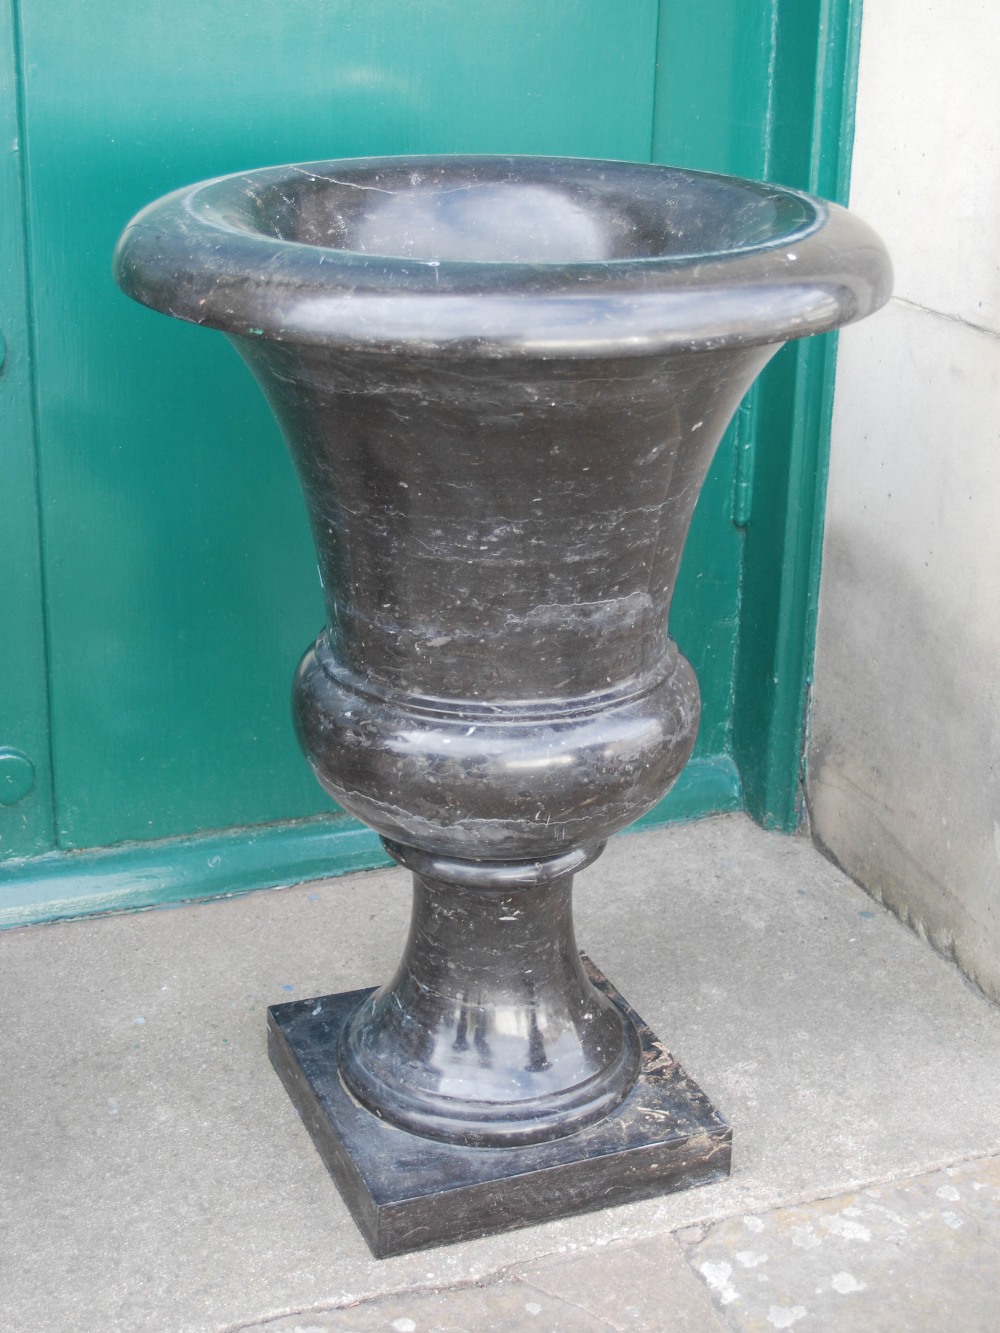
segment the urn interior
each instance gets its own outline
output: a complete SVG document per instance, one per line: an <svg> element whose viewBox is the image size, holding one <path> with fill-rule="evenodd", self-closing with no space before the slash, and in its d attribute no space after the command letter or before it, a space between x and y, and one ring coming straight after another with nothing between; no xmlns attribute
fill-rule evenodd
<svg viewBox="0 0 1000 1333"><path fill-rule="evenodd" d="M634 188L643 178L619 169L599 178L581 163L575 174L569 163L556 173L546 161L522 160L514 171L502 162L484 161L471 165L459 159L423 166L385 164L374 179L370 168L347 163L334 174L306 169L280 182L264 182L235 201L218 201L218 212L236 226L279 240L380 257L453 262L568 265L725 255L779 242L817 221L816 205L805 197L748 182L677 172L673 190Z"/></svg>

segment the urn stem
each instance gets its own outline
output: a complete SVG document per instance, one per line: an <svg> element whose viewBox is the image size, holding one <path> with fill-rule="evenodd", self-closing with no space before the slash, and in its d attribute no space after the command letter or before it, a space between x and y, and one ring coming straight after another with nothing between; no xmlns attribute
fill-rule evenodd
<svg viewBox="0 0 1000 1333"><path fill-rule="evenodd" d="M639 1039L632 1023L586 976L575 941L572 917L572 873L598 856L603 844L532 862L466 862L438 857L385 841L391 856L414 870L414 907L406 950L393 980L363 1003L345 1028L340 1050L340 1073L352 1094L382 1118L425 1137L478 1146L503 1146L541 1142L571 1134L613 1112L634 1086L640 1067Z"/></svg>

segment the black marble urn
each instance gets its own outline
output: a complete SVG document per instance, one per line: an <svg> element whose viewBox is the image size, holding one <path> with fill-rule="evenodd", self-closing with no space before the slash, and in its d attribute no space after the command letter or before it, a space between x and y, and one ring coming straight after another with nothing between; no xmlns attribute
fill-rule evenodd
<svg viewBox="0 0 1000 1333"><path fill-rule="evenodd" d="M671 597L691 515L714 450L745 391L781 343L864 317L887 299L891 271L882 245L867 226L840 208L789 189L657 166L543 158L443 157L337 161L278 167L206 182L153 203L126 228L115 259L118 282L132 298L178 318L224 330L252 369L284 430L306 497L327 604L328 623L301 663L294 688L295 727L318 779L339 804L379 832L389 853L415 875L411 937L396 975L381 989L278 1006L269 1012L272 1059L373 1249L385 1255L705 1181L729 1170L729 1127L573 941L572 875L599 855L606 839L659 801L690 757L700 713L696 679L667 633Z"/></svg>

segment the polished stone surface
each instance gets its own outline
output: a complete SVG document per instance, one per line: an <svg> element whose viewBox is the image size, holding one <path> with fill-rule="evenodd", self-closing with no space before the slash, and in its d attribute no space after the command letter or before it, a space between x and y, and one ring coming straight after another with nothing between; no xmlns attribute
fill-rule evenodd
<svg viewBox="0 0 1000 1333"><path fill-rule="evenodd" d="M1000 1149L1000 1012L975 993L958 973L800 839L768 834L738 815L616 839L577 883L579 937L718 1106L739 1126L731 1178L702 1188L390 1260L374 1261L267 1059L261 1015L269 1004L363 986L392 970L407 931L411 885L398 869L223 901L0 933L0 1136L0 1221L4 1315L16 1333L219 1333L298 1313L282 1330L321 1322L322 1312L379 1297L489 1283L501 1272L547 1260L585 1259L596 1276L610 1246L668 1242L674 1229L862 1190ZM417 1315L398 1306L389 1320Z"/></svg>
<svg viewBox="0 0 1000 1333"><path fill-rule="evenodd" d="M387 1123L352 1099L338 1076L337 1049L345 1024L369 996L363 991L296 1001L268 1009L270 1058L375 1256L382 1257L501 1231L707 1183L729 1174L732 1131L656 1037L593 965L584 959L590 980L624 1015L627 1025L639 1031L642 1068L614 1113L564 1138L500 1148L486 1148L429 1139Z"/></svg>
<svg viewBox="0 0 1000 1333"><path fill-rule="evenodd" d="M506 1147L543 1142L571 1134L613 1113L632 1090L640 1071L640 1034L634 1020L587 977L575 939L572 912L573 872L590 864L603 851L603 844L535 862L458 862L387 843L390 854L414 873L413 910L407 944L394 976L353 1010L331 1055L351 1096L401 1129L464 1147Z"/></svg>
<svg viewBox="0 0 1000 1333"><path fill-rule="evenodd" d="M557 359L568 354L597 358L629 347L635 356L769 344L828 330L877 309L887 296L890 273L883 246L868 226L842 208L776 185L657 165L569 158L455 155L364 159L288 164L205 181L157 201L136 216L123 234L116 257L117 278L131 297L172 316L254 339L378 351Z"/></svg>
<svg viewBox="0 0 1000 1333"><path fill-rule="evenodd" d="M606 1134L623 1133L640 1060L636 1030L586 984L573 948L567 854L586 858L663 798L693 752L701 706L694 672L668 634L670 606L688 528L714 452L746 391L782 343L862 319L888 299L892 272L882 243L862 221L834 205L780 186L648 164L530 157L449 156L297 163L200 183L151 204L126 227L115 255L115 275L126 294L162 313L226 332L260 384L284 434L304 492L326 601L327 625L301 662L292 698L297 735L317 778L340 806L376 830L399 861L434 857L432 874L415 869L416 905L408 950L393 979L344 1026L336 1062L349 1092L387 1123L470 1152L554 1141L603 1122ZM501 889L510 873L530 878L517 901ZM495 1054L470 1053L468 1027Z"/></svg>
<svg viewBox="0 0 1000 1333"><path fill-rule="evenodd" d="M126 294L158 311L227 333L257 378L283 431L302 484L327 604L327 627L302 661L293 695L297 734L320 782L341 806L396 843L458 858L524 861L599 842L655 805L680 772L694 745L700 707L694 673L667 634L670 604L689 522L715 449L746 390L783 342L863 318L887 299L892 274L882 243L862 221L836 206L778 186L647 164L530 157L458 156L369 159L286 165L204 182L153 203L127 226L116 253L116 276Z"/></svg>

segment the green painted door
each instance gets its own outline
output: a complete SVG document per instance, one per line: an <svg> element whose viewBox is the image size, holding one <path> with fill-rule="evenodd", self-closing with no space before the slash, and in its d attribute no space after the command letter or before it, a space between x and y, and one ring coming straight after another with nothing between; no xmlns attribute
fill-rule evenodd
<svg viewBox="0 0 1000 1333"><path fill-rule="evenodd" d="M321 599L301 500L275 424L244 368L221 338L159 318L122 298L110 279L110 255L123 223L149 199L199 178L280 161L388 153L491 151L665 160L841 191L855 17L850 0L712 0L695 7L646 0L310 0L180 0L165 6L116 0L22 0L4 11L2 304L8 355L2 382L7 459L0 515L7 524L0 577L5 599L0 678L0 921L286 880L374 858L375 845L331 809L296 750L287 703L292 668L322 621ZM701 679L704 712L696 764L656 818L735 807L746 794L756 814L784 827L794 821L797 749L807 671L830 355L787 350L721 451L697 513L672 626Z"/></svg>

